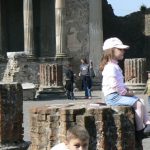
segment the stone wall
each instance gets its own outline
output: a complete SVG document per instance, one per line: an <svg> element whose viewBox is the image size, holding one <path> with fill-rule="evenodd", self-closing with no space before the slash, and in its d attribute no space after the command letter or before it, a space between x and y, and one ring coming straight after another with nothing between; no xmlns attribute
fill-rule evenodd
<svg viewBox="0 0 150 150"><path fill-rule="evenodd" d="M30 130L32 144L30 148L33 150L48 150L56 144L65 140L66 130L72 125L76 124L80 125L85 126L88 131L90 135L90 143L89 150L108 150L112 149L119 150L136 150L135 145L135 136L134 119L134 115L132 109L128 107L118 107L94 106L90 104L79 103L77 104L68 104L64 105L58 104L57 105L45 106L31 109L30 114L31 132ZM140 145L137 146L140 147Z"/></svg>

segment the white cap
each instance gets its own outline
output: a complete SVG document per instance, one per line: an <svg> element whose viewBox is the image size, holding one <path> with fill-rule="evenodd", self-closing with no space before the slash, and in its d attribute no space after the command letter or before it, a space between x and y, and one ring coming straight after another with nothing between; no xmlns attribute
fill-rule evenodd
<svg viewBox="0 0 150 150"><path fill-rule="evenodd" d="M103 51L108 50L106 49L116 48L123 49L127 49L130 47L128 45L124 45L121 40L116 37L111 37L113 38L110 38L104 41L103 47Z"/></svg>

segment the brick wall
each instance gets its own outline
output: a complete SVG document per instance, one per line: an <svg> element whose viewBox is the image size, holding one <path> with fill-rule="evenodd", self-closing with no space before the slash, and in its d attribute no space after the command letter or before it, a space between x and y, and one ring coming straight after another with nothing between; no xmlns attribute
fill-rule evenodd
<svg viewBox="0 0 150 150"><path fill-rule="evenodd" d="M30 148L33 150L50 150L50 148L56 144L65 140L66 131L71 125L75 124L79 124L85 126L88 131L90 135L90 143L89 150L111 150L109 149L116 150L137 150L135 147L136 142L135 139L134 116L132 108L128 107L110 107L102 106L98 108L93 108L88 105L83 104L56 105L46 106L31 109L30 113L31 131L31 140L32 144Z"/></svg>

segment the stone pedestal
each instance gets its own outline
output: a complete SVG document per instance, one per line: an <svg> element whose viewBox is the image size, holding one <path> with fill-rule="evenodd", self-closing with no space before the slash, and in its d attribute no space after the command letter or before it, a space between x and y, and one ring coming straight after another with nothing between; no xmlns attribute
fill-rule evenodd
<svg viewBox="0 0 150 150"><path fill-rule="evenodd" d="M110 107L106 106L88 105L82 102L74 104L59 104L34 108L30 111L31 131L31 140L32 144L30 148L32 150L51 149L54 145L64 141L66 137L66 132L69 127L75 124L83 126L87 129L90 135L90 139L89 150L111 150L109 149L118 150L137 150L135 146L136 141L135 140L134 114L132 108L128 107ZM139 147L143 145L138 144L138 148Z"/></svg>
<svg viewBox="0 0 150 150"><path fill-rule="evenodd" d="M21 84L15 83L8 84L2 83L0 83L0 117L0 149L5 150L25 150L28 148L29 144L23 141L23 138L24 130L22 126L23 122L23 100L22 89Z"/></svg>
<svg viewBox="0 0 150 150"><path fill-rule="evenodd" d="M64 94L63 81L63 74L62 65L55 64L51 64L43 63L45 64L40 64L40 74L39 72L40 78L40 84L38 93L41 94L50 94L55 93L53 94L58 93L56 94L63 92Z"/></svg>
<svg viewBox="0 0 150 150"><path fill-rule="evenodd" d="M145 90L147 76L146 73L146 58L136 58L134 59L125 59L124 67L125 73L125 82L128 87L133 90L133 91L138 93L143 92L144 88Z"/></svg>

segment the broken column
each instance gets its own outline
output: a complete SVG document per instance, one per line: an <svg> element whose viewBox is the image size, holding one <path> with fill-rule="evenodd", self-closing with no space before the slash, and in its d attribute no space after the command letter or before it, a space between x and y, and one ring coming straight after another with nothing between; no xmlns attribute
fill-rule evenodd
<svg viewBox="0 0 150 150"><path fill-rule="evenodd" d="M83 126L87 129L90 135L90 139L89 150L95 150L93 149L102 150L107 150L114 149L119 150L123 149L130 150L137 150L135 144L136 143L135 138L134 112L131 107L117 107L99 106L95 108L88 105L85 102L81 103L82 102L74 104L56 104L48 106L49 105L30 109L31 132L30 130L31 137L31 141L32 143L30 149L32 150L51 149L54 145L65 141L66 136L66 132L68 128L75 124ZM142 146L139 143L138 147Z"/></svg>
<svg viewBox="0 0 150 150"><path fill-rule="evenodd" d="M0 149L5 150L25 150L28 148L29 144L23 141L23 138L24 130L22 126L23 122L23 100L22 89L21 84L17 83L6 84L4 83L0 83L0 117Z"/></svg>
<svg viewBox="0 0 150 150"><path fill-rule="evenodd" d="M44 64L40 64L39 79L40 79L39 83L40 81L39 91L39 95L42 94L50 94L55 93L60 94L58 93L64 92L63 83L63 74L62 65L57 64L53 64L43 63Z"/></svg>
<svg viewBox="0 0 150 150"><path fill-rule="evenodd" d="M3 82L8 83L14 82L18 82L22 84L23 90L23 99L26 100L34 100L36 92L36 88L33 82L33 72L31 68L31 67L27 61L27 54L24 52L8 52L7 55L8 59L7 66L5 70L3 78Z"/></svg>
<svg viewBox="0 0 150 150"><path fill-rule="evenodd" d="M135 58L133 59L125 59L124 67L125 73L125 82L127 86L135 92L143 92L144 88L145 90L146 82L146 77L147 79L146 70L146 58Z"/></svg>

